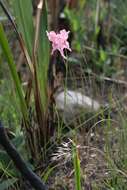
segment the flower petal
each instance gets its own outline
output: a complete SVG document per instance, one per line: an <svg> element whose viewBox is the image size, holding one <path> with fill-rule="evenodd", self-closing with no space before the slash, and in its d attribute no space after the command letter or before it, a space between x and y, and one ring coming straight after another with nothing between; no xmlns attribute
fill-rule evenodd
<svg viewBox="0 0 127 190"><path fill-rule="evenodd" d="M63 58L66 59L65 55L64 54L64 49L69 49L67 50L71 51L71 48L69 46L69 42L67 41L68 37L69 31L67 31L64 29L62 30L58 33L57 34L53 31L47 32L47 35L50 42L51 40L52 44L52 50L51 54L55 53L53 52L57 50L58 50Z"/></svg>

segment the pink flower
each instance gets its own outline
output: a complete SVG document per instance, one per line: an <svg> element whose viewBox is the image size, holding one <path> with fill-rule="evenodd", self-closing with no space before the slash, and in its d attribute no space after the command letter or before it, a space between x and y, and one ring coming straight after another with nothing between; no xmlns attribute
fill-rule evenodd
<svg viewBox="0 0 127 190"><path fill-rule="evenodd" d="M55 33L54 31L48 32L47 31L47 35L50 42L51 40L52 44L52 53L50 54L53 54L55 50L61 51L60 52L62 57L66 59L65 55L64 54L64 49L68 49L70 52L71 50L69 46L69 42L67 41L68 37L69 31L66 31L64 28L62 31L61 29L59 33Z"/></svg>

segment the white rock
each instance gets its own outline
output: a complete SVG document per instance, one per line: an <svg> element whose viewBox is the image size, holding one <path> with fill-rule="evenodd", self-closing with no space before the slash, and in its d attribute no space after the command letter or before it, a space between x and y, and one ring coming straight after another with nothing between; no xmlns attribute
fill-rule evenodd
<svg viewBox="0 0 127 190"><path fill-rule="evenodd" d="M81 110L83 110L87 112L92 111L98 111L100 107L100 104L96 101L85 95L79 92L70 90L65 90L67 91L63 91L56 95L55 96L56 106L58 110L62 114L64 121L67 121L71 119L74 119L75 116L81 112Z"/></svg>

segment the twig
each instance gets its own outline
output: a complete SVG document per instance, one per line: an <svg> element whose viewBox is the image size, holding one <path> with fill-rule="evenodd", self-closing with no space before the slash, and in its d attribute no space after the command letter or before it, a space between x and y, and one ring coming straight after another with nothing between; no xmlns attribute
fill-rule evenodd
<svg viewBox="0 0 127 190"><path fill-rule="evenodd" d="M110 77L99 76L95 73L91 72L93 73L90 74L97 78L99 77L100 80L104 80L109 82L118 84L119 85L123 85L127 87L127 82L123 80L110 78Z"/></svg>
<svg viewBox="0 0 127 190"><path fill-rule="evenodd" d="M107 81L121 85L127 86L127 82L122 80L110 78L108 77L99 77L102 79L106 81Z"/></svg>
<svg viewBox="0 0 127 190"><path fill-rule="evenodd" d="M15 166L19 170L23 177L27 179L31 185L31 186L35 188L35 190L48 190L46 186L36 174L27 166L25 162L20 155L16 149L13 145L9 140L7 136L6 132L1 122L0 123L0 143L6 151L7 153L13 161Z"/></svg>
<svg viewBox="0 0 127 190"><path fill-rule="evenodd" d="M103 51L108 55L117 57L127 60L127 56L117 53L107 52L109 51ZM84 46L84 50L85 49L89 51L100 52L100 50L98 50L95 48L90 47L88 46Z"/></svg>
<svg viewBox="0 0 127 190"><path fill-rule="evenodd" d="M111 78L110 77L98 76L98 75L94 73L90 73L86 71L85 72L85 73L90 75L91 79L93 77L100 78L98 79L106 81L120 85L122 85L126 87L127 87L127 82L123 80ZM81 77L68 77L68 79L73 80L81 80ZM86 79L85 75L83 78L82 76L82 79Z"/></svg>

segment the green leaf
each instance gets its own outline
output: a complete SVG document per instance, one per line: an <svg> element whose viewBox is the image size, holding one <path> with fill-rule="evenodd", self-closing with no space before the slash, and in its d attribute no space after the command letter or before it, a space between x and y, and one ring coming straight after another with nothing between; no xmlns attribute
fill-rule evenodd
<svg viewBox="0 0 127 190"><path fill-rule="evenodd" d="M101 61L105 62L104 61L106 60L107 56L104 50L102 48L100 51L100 57Z"/></svg>
<svg viewBox="0 0 127 190"><path fill-rule="evenodd" d="M17 149L22 147L22 146L24 142L24 136L23 135L19 135L15 137L12 141L14 145Z"/></svg>
<svg viewBox="0 0 127 190"><path fill-rule="evenodd" d="M0 184L0 190L6 190L14 184L17 180L16 178L12 178L14 179L9 179L5 180L1 183Z"/></svg>
<svg viewBox="0 0 127 190"><path fill-rule="evenodd" d="M6 152L2 150L0 150L0 170L1 168L1 164L3 168L6 167L7 167L7 166L10 161L10 159Z"/></svg>
<svg viewBox="0 0 127 190"><path fill-rule="evenodd" d="M21 83L20 82L16 69L16 66L14 62L13 58L8 42L2 26L2 24L0 24L0 44L2 48L2 50L4 54L8 64L11 74L12 77L16 88L16 93L19 99L20 107L22 114L26 122L28 120L28 116L26 103L25 101L24 94Z"/></svg>
<svg viewBox="0 0 127 190"><path fill-rule="evenodd" d="M16 19L16 22L18 26L19 32L20 32L22 36L28 51L29 55L32 56L33 43L34 37L34 28L33 24L32 7L32 1L30 0L13 0L13 4L12 4L13 6Z"/></svg>
<svg viewBox="0 0 127 190"><path fill-rule="evenodd" d="M47 37L46 32L48 30L47 9L46 3L44 0L43 4L42 13L40 23L40 28L39 37L38 42L39 40L38 57L38 66L37 70L39 86L40 88L41 100L43 108L43 111L46 107L47 103L47 82L49 61L49 41Z"/></svg>
<svg viewBox="0 0 127 190"><path fill-rule="evenodd" d="M100 31L100 27L97 25L95 28L95 35L97 36L98 35Z"/></svg>
<svg viewBox="0 0 127 190"><path fill-rule="evenodd" d="M43 181L46 183L47 182L49 177L55 168L57 168L57 164L56 166L50 167L49 166L43 177Z"/></svg>

